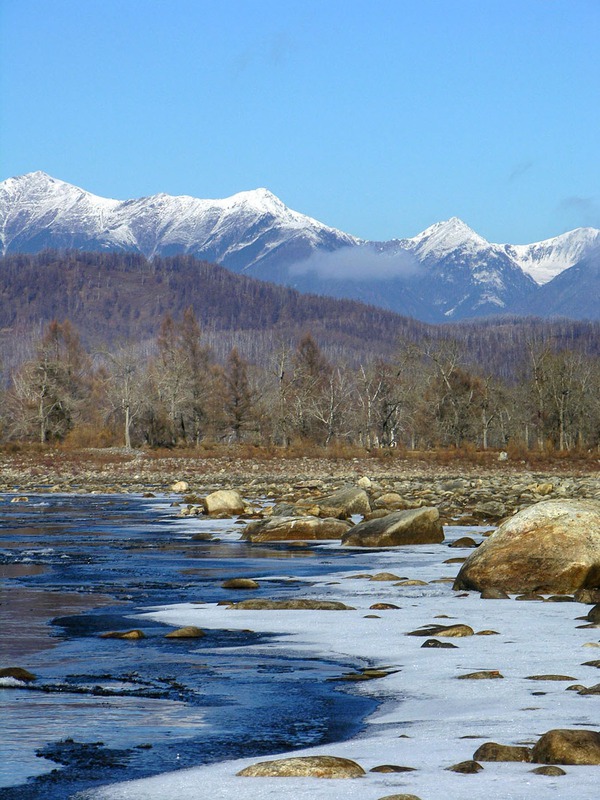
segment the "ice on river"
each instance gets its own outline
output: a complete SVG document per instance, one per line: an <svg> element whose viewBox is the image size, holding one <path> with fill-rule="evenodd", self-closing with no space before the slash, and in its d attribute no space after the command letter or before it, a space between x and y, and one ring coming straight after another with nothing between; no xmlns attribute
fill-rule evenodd
<svg viewBox="0 0 600 800"><path fill-rule="evenodd" d="M484 771L470 776L447 771L446 767L470 758L482 742L494 741L506 744L533 744L543 732L553 728L597 728L600 718L599 695L582 696L565 688L572 684L592 685L598 682L598 671L582 662L600 657L598 630L582 628L576 618L587 613L587 607L576 603L520 602L512 600L481 600L477 593L456 594L448 582L431 582L455 575L459 565L442 563L451 556L468 555L468 551L447 548L446 544L361 553L361 561L370 560L370 574L386 571L405 577L429 581L427 586L394 586L392 582L370 581L351 569L308 581L302 596L343 601L356 609L351 611L243 611L215 605L177 605L148 610L150 618L175 626L196 625L206 629L249 629L278 635L255 649L357 661L365 666L389 667L398 671L381 679L353 684L351 691L366 693L382 701L360 735L346 742L297 751L293 755L326 754L354 759L368 772L363 778L346 781L286 778L237 778L238 770L265 757L231 761L108 786L84 795L95 800L221 800L259 800L292 796L296 800L374 800L390 794L411 793L425 800L443 797L452 800L546 800L576 797L581 800L597 799L600 767L565 766L566 776L548 777L531 773L535 765L523 763L483 763ZM456 644L456 649L423 649L424 638L405 635L420 626L437 623L464 622L476 631L493 630L498 634L444 640ZM457 680L460 675L481 670L500 670L504 680ZM382 774L367 771L381 763L415 767L415 772ZM570 681L529 680L528 675L559 674L574 678ZM400 606L399 610L369 610L374 602L389 602ZM327 558L334 564L337 555L332 544L317 548ZM465 529L447 529L449 539L465 534Z"/></svg>

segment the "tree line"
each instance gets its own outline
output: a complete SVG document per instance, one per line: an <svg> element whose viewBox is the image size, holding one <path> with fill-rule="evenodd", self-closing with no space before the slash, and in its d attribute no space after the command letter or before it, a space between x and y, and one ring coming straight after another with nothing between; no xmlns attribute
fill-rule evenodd
<svg viewBox="0 0 600 800"><path fill-rule="evenodd" d="M529 449L586 450L600 447L600 363L597 354L556 337L545 340L533 327L514 354L508 378L482 361L473 361L465 337L446 335L398 338L391 357L331 358L311 331L295 337L274 337L259 359L252 360L235 345L223 358L216 355L191 306L177 316L166 313L150 346L123 342L109 346L84 347L79 332L70 319L50 321L36 339L29 357L9 372L2 389L1 437L4 442L70 443L74 445L140 447L196 446L209 443L242 443L283 448L305 444L323 447L342 443L371 450L383 448L426 449L469 446L483 450L521 447Z"/></svg>

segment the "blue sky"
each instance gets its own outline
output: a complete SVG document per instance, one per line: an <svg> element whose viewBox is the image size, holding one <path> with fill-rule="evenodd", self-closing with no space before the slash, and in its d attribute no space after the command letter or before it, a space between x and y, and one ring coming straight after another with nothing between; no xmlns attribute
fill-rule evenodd
<svg viewBox="0 0 600 800"><path fill-rule="evenodd" d="M582 225L600 226L600 0L584 0L292 0L0 0L0 179L39 169L98 194L122 199L160 192L217 198L265 185L289 206L354 235L375 239L410 236L437 221L457 215L489 240L519 243L539 240Z"/></svg>

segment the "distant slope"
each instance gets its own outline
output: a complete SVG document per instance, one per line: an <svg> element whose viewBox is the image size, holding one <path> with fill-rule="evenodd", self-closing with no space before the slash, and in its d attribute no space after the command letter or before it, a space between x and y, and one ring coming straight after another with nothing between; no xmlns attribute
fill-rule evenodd
<svg viewBox="0 0 600 800"><path fill-rule="evenodd" d="M154 340L166 312L178 318L189 305L194 309L208 340L219 358L224 358L234 344L252 361L266 365L277 347L295 342L308 331L335 363L369 363L379 358L390 359L397 353L401 341L415 343L455 338L464 344L465 360L484 372L514 379L529 339L600 355L600 324L566 320L548 321L508 317L434 326L354 301L302 294L294 290L232 273L224 268L186 256L148 260L135 253L59 253L48 251L38 254L21 254L0 258L0 359L8 370L27 357L33 340L51 319L70 319L79 329L83 342L91 351L126 343L142 344Z"/></svg>
<svg viewBox="0 0 600 800"><path fill-rule="evenodd" d="M191 305L202 325L218 337L219 332L235 332L248 338L267 331L273 339L298 336L309 330L327 346L351 357L363 357L367 354L388 355L393 351L400 335L411 337L427 329L425 325L385 310L353 301L301 294L294 290L233 273L222 267L186 256L148 260L136 254L70 252L66 254L48 251L38 254L21 254L0 258L0 328L5 339L18 337L41 329L49 320L69 318L80 330L88 346L111 345L132 340L139 342L156 336L162 318L167 312L177 318Z"/></svg>
<svg viewBox="0 0 600 800"><path fill-rule="evenodd" d="M534 298L530 302L522 304L516 308L522 313L529 313L547 316L556 316L595 320L600 319L600 244L596 250L588 254L576 264L560 273L551 281L541 286Z"/></svg>

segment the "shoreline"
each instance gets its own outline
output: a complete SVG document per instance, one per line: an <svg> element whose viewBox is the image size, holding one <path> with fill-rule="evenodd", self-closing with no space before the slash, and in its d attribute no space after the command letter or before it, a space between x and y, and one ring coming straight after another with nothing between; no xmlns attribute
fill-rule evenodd
<svg viewBox="0 0 600 800"><path fill-rule="evenodd" d="M346 602L354 611L240 611L213 604L180 604L150 609L140 617L175 625L197 624L207 628L248 628L274 636L268 649L315 658L333 658L390 670L383 679L354 684L352 690L377 699L380 704L358 735L346 741L259 758L247 758L161 775L146 780L113 784L82 795L88 800L193 800L201 783L205 795L220 800L264 800L290 793L298 800L336 800L342 795L349 800L375 800L394 793L409 793L426 800L442 795L455 800L468 795L471 800L486 800L493 795L508 800L541 800L562 795L592 800L597 789L597 767L566 767L566 776L555 778L531 775L532 763L485 763L483 771L472 777L446 771L450 765L469 759L480 744L491 740L513 745L530 744L547 729L562 727L594 727L597 717L596 698L565 691L565 682L531 681L531 673L560 673L593 683L593 670L580 666L585 657L594 657L598 651L584 648L589 641L600 649L596 631L578 630L573 619L586 607L576 603L520 603L513 601L482 601L476 593L453 593L444 579L453 568L445 563L448 542L466 532L456 527L444 545L409 547L370 553L370 571L390 570L429 582L423 587L396 587L390 582L373 582L349 568L306 583L303 596ZM303 778L241 778L237 773L249 764L292 755L333 755L354 760L367 771L361 779L344 781ZM410 631L443 616L480 629L496 629L497 634L458 639L453 649L422 649L423 638L405 636ZM500 670L504 679L496 681L455 680L474 669ZM381 763L408 766L415 771L385 774L369 771ZM395 610L369 612L373 602L396 602ZM332 543L318 547L324 558L335 557Z"/></svg>

